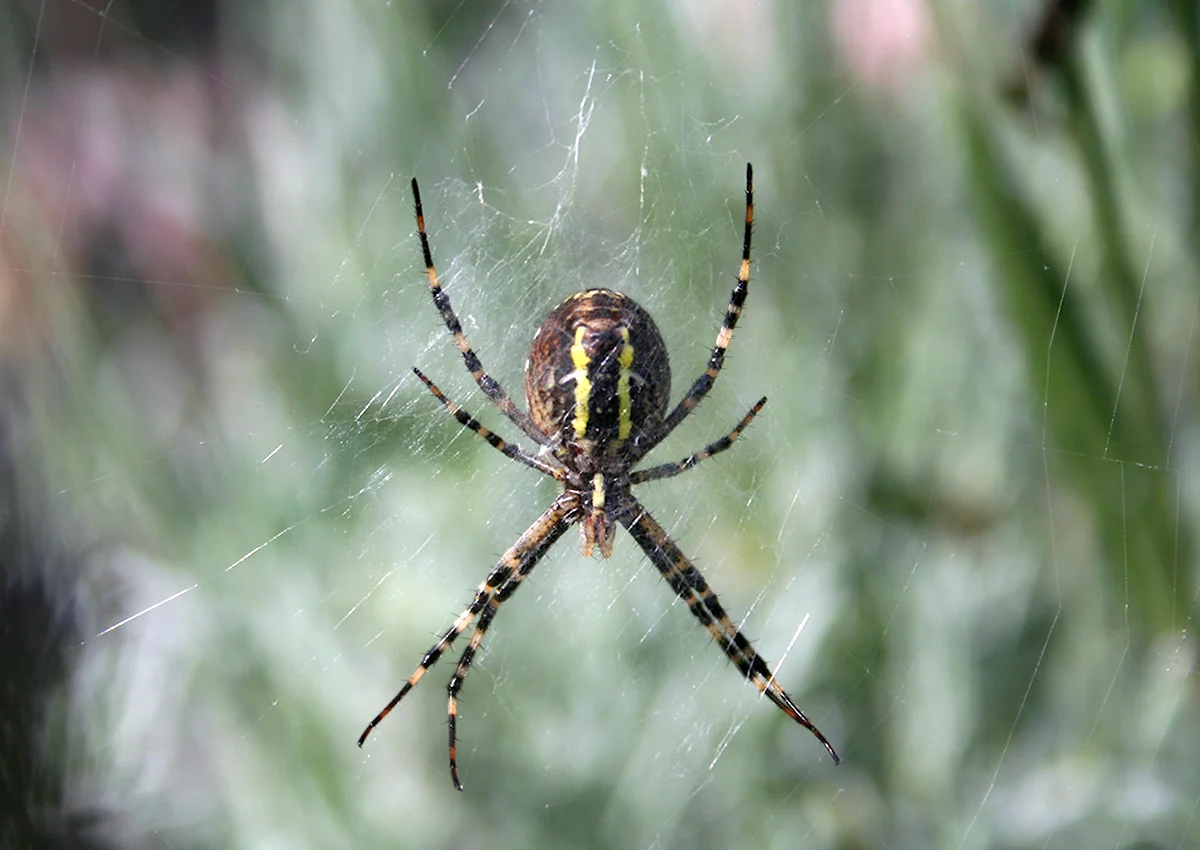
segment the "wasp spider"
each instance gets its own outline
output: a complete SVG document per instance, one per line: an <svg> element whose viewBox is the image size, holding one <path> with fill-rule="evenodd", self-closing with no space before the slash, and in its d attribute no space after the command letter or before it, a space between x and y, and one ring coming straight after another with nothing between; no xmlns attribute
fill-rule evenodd
<svg viewBox="0 0 1200 850"><path fill-rule="evenodd" d="M503 454L558 481L563 492L500 558L463 612L428 651L405 684L359 736L359 746L464 632L474 627L448 686L449 764L454 788L461 790L456 761L457 697L487 630L502 604L514 593L544 555L572 524L579 524L583 554L610 557L617 524L623 526L740 672L787 715L811 732L838 764L834 748L776 681L772 670L737 628L700 572L631 492L634 485L674 476L731 446L767 402L762 397L728 434L679 461L634 470L635 466L694 410L714 385L748 292L753 211L752 168L747 164L743 255L732 295L706 369L669 413L670 369L665 343L652 317L629 297L608 289L592 289L571 296L550 313L536 333L525 366L526 414L482 367L437 277L427 237L417 180L411 181L418 232L433 300L479 388L540 450L534 455L498 436L444 395L418 368L413 371L451 415Z"/></svg>

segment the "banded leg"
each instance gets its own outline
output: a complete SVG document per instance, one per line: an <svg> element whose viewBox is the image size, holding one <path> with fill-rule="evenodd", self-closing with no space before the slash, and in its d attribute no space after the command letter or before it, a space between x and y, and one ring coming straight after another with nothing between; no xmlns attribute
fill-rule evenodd
<svg viewBox="0 0 1200 850"><path fill-rule="evenodd" d="M664 464L633 472L630 476L631 485L675 476L691 468L698 463L729 448L737 439L766 403L766 396L756 403L731 432L698 451L676 462Z"/></svg>
<svg viewBox="0 0 1200 850"><path fill-rule="evenodd" d="M705 397L712 387L723 365L724 359L747 296L750 277L750 256L753 215L753 175L751 163L746 164L746 210L743 243L743 255L728 307L705 371L696 381L663 422L661 432L641 451L643 455L675 429Z"/></svg>
<svg viewBox="0 0 1200 850"><path fill-rule="evenodd" d="M528 415L517 407L499 383L484 371L481 361L473 349L451 304L448 296L440 285L426 234L422 205L417 181L414 177L411 184L419 237L433 301L462 355L467 368L482 391L501 410L503 414L538 445L547 445L547 437L538 430Z"/></svg>
<svg viewBox="0 0 1200 850"><path fill-rule="evenodd" d="M506 456L559 481L565 480L565 474L563 470L528 454L518 446L507 442L497 435L444 395L440 389L415 366L412 370L417 376L448 411L464 426L477 434Z"/></svg>
<svg viewBox="0 0 1200 850"><path fill-rule="evenodd" d="M827 739L777 683L773 672L727 615L714 592L698 570L682 552L665 531L635 499L629 498L629 512L622 515L620 520L680 599L686 603L694 616L708 631L739 671L786 714L811 732L825 747L836 765L841 761Z"/></svg>
<svg viewBox="0 0 1200 850"><path fill-rule="evenodd" d="M487 601L471 636L468 646L463 650L454 674L448 685L448 715L449 761L452 781L456 790L462 791L463 787L458 777L456 743L458 708L458 697L477 651L483 640L487 630L503 602L513 595L523 581L527 578L542 556L569 526L569 522L562 522L544 539L538 543L538 551L534 552L516 572L511 574L500 587Z"/></svg>
<svg viewBox="0 0 1200 850"><path fill-rule="evenodd" d="M560 537L569 525L564 518L568 511L568 501L560 496L518 539L504 554L477 591L471 603L456 619L452 625L426 653L419 665L399 691L365 728L357 741L360 748L369 735L421 679L449 647L487 607L488 603L515 573L528 572L554 541Z"/></svg>

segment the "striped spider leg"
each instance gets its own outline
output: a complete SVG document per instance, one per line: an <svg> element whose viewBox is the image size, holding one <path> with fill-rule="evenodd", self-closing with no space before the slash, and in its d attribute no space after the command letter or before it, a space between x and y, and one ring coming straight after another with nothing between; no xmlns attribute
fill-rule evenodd
<svg viewBox="0 0 1200 850"><path fill-rule="evenodd" d="M501 385L485 372L481 362L468 339L446 293L441 287L434 263L426 232L421 197L415 176L411 182L419 239L427 274L432 299L463 358L466 367L482 391L508 419L537 444L546 445L548 436L534 425L528 414L518 408Z"/></svg>
<svg viewBox="0 0 1200 850"><path fill-rule="evenodd" d="M478 587L470 604L427 652L414 672L358 738L359 746L462 634L474 627L448 685L449 768L455 788L461 790L457 766L458 699L470 667L501 604L513 595L544 555L571 525L579 525L583 555L611 556L616 525L622 525L742 675L792 719L812 732L838 764L837 752L775 680L774 674L733 622L699 571L631 493L634 485L675 476L730 447L762 409L767 399L761 398L729 433L678 461L636 470L632 468L694 410L716 382L748 293L753 212L753 171L746 165L746 206L742 259L730 300L706 369L669 413L670 373L668 353L659 329L648 313L629 297L610 289L591 289L570 296L549 314L535 334L525 366L525 390L528 412L520 410L497 382L486 373L438 281L426 234L420 196L415 178L412 185L419 238L433 300L479 388L505 416L542 449L535 455L503 439L445 396L418 368L413 370L447 412L505 456L554 479L563 489L553 503L509 548Z"/></svg>
<svg viewBox="0 0 1200 850"><path fill-rule="evenodd" d="M743 675L792 719L810 731L828 751L835 765L841 762L833 746L777 683L773 672L728 616L715 593L695 566L682 552L667 533L631 495L626 510L621 514L620 521L678 596Z"/></svg>
<svg viewBox="0 0 1200 850"><path fill-rule="evenodd" d="M742 258L728 305L705 371L701 375L662 422L659 431L644 444L638 447L637 455L639 459L651 450L677 427L699 404L712 388L724 364L725 356L748 294L750 278L750 258L753 224L753 171L751 163L747 163L745 178L745 211Z"/></svg>
<svg viewBox="0 0 1200 850"><path fill-rule="evenodd" d="M426 652L419 665L398 692L364 729L358 740L358 747L362 746L368 736L423 677L462 633L478 620L467 647L463 651L448 687L448 728L450 772L455 789L462 791L457 769L456 735L457 731L458 696L470 666L486 632L501 603L511 596L549 549L571 525L568 515L570 500L560 496L518 539L504 554L477 590L472 601L436 643Z"/></svg>

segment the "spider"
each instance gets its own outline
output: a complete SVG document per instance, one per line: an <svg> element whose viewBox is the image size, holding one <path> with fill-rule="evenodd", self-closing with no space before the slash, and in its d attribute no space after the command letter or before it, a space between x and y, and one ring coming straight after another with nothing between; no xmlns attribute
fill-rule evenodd
<svg viewBox="0 0 1200 850"><path fill-rule="evenodd" d="M836 765L840 760L833 746L777 683L773 672L731 620L705 578L631 492L632 485L672 477L729 448L766 404L762 397L729 433L679 461L633 470L636 465L686 418L708 394L718 376L748 292L753 211L753 171L746 164L746 206L742 257L733 292L705 370L669 413L670 367L664 340L650 314L626 295L607 289L591 289L569 297L551 312L536 332L525 367L526 414L484 369L438 280L426 232L418 184L414 177L412 189L419 239L433 300L477 385L498 409L540 448L534 455L498 436L447 397L417 367L412 370L451 415L506 456L556 480L563 488L559 496L499 559L466 608L426 654L403 686L361 733L359 746L465 631L475 625L448 686L449 765L453 786L461 792L456 753L458 698L474 658L501 604L511 597L550 548L574 523L579 525L583 556L611 556L617 524L623 526L740 672L787 715L811 732L823 745Z"/></svg>

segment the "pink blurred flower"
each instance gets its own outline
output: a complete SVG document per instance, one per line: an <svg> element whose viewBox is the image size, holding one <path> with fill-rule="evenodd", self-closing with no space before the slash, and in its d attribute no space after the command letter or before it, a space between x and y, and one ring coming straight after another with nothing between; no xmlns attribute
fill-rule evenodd
<svg viewBox="0 0 1200 850"><path fill-rule="evenodd" d="M925 0L833 0L830 15L832 35L847 66L862 82L875 89L892 90L900 88L909 77L920 68L929 49L931 30L929 13Z"/></svg>

